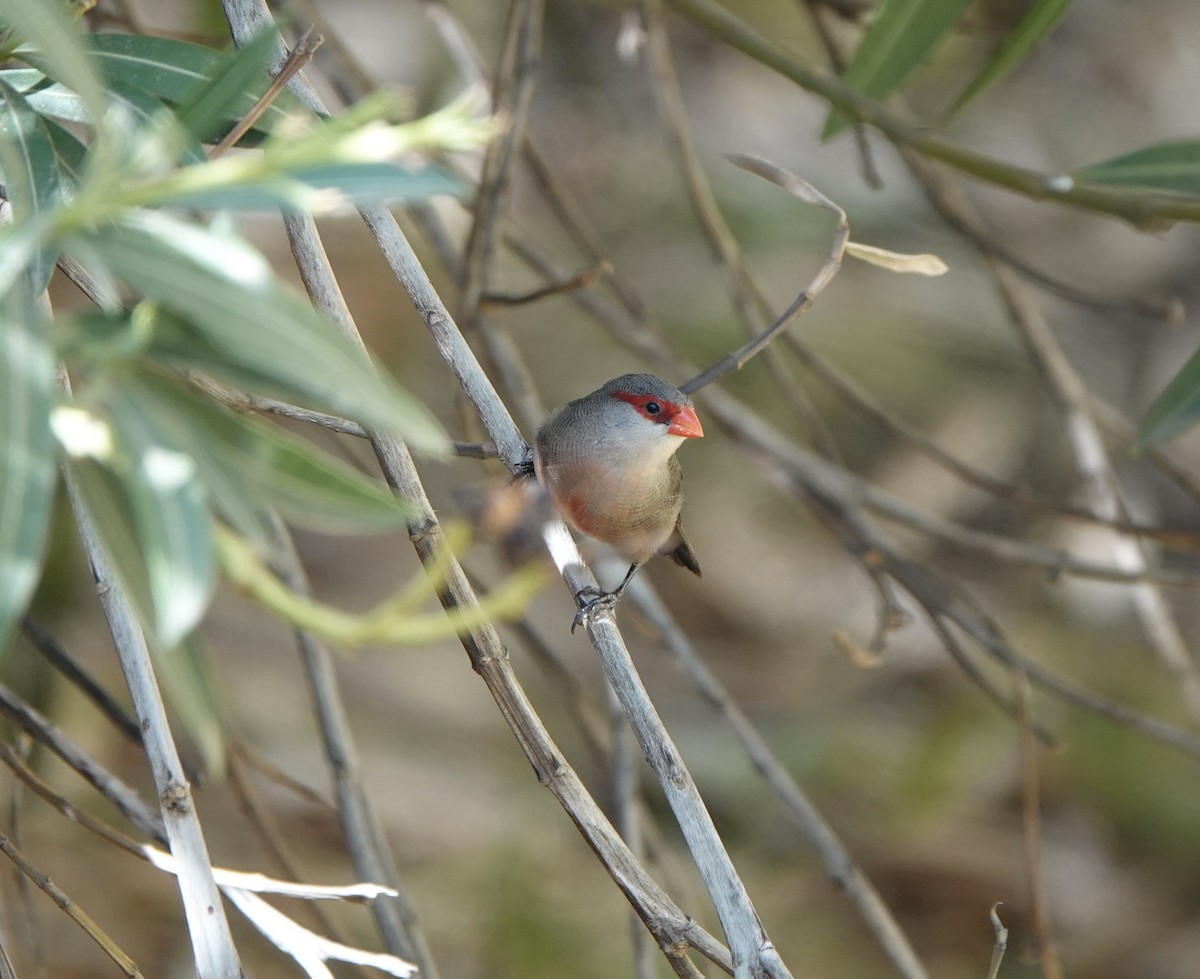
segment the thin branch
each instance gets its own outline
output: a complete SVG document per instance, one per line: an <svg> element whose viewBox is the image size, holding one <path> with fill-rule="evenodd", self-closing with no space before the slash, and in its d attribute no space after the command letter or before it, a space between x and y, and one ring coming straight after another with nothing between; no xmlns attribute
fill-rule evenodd
<svg viewBox="0 0 1200 979"><path fill-rule="evenodd" d="M738 369L760 352L796 318L809 308L817 296L832 279L840 268L846 244L849 240L849 224L843 209L800 178L763 159L744 155L734 155L729 158L734 164L775 184L802 200L834 212L838 218L830 255L810 284L774 322L755 338L714 365L679 387L685 393L692 393Z"/></svg>
<svg viewBox="0 0 1200 979"><path fill-rule="evenodd" d="M231 130L209 152L209 159L216 159L230 149L248 132L280 95L291 78L300 72L312 59L323 39L311 26L301 37L279 67L275 70L273 78L265 91Z"/></svg>
<svg viewBox="0 0 1200 979"><path fill-rule="evenodd" d="M635 766L636 758L636 744L615 693L606 685L610 709L611 751L609 764L612 796L617 828L635 858L642 861L645 857L641 822L640 791L638 770ZM630 908L631 928L631 946L633 965L633 979L653 979L655 972L652 947L646 931L636 913Z"/></svg>
<svg viewBox="0 0 1200 979"><path fill-rule="evenodd" d="M0 711L34 740L48 748L81 776L119 811L138 830L161 843L166 844L166 838L160 817L142 801L137 792L106 769L34 708L19 698L7 687L0 685Z"/></svg>
<svg viewBox="0 0 1200 979"><path fill-rule="evenodd" d="M734 307L747 335L753 337L761 330L762 322L774 319L775 311L746 265L735 237L724 217L702 167L689 124L682 92L672 56L660 0L641 0L640 12L645 25L648 66L653 75L653 89L668 135L668 141L682 175L692 208L716 262L725 270ZM809 429L816 445L829 457L838 458L836 445L810 401L798 387L779 351L773 345L765 348L765 364L776 385L780 389ZM562 193L553 183L542 181L541 186L547 194Z"/></svg>
<svg viewBox="0 0 1200 979"><path fill-rule="evenodd" d="M361 879L381 881L395 889L395 898L374 902L371 910L389 951L417 963L424 978L437 979L439 974L414 908L405 890L362 779L358 754L329 650L312 634L299 629L294 633L304 666L337 799L337 812L356 873ZM301 596L310 593L308 582L289 533L280 521L276 521L276 544L283 563L279 570L288 587Z"/></svg>
<svg viewBox="0 0 1200 979"><path fill-rule="evenodd" d="M142 746L141 733L136 720L101 687L66 650L49 631L29 614L22 619L22 629L26 636L50 663L84 694L113 724L130 743Z"/></svg>
<svg viewBox="0 0 1200 979"><path fill-rule="evenodd" d="M928 979L929 975L897 921L868 878L854 861L832 828L821 815L720 681L698 656L692 644L654 592L643 579L634 579L629 588L629 597L650 622L704 699L730 727L750 762L781 802L785 812L820 858L832 882L853 904L880 946L901 975L909 979Z"/></svg>
<svg viewBox="0 0 1200 979"><path fill-rule="evenodd" d="M544 0L511 0L492 91L493 111L501 123L501 130L488 144L482 163L472 212L473 218L464 249L458 303L458 326L464 336L479 340L496 377L499 389L517 409L517 415L529 428L540 424L546 413L530 376L509 334L484 318L483 299L490 293L489 284L500 226L512 180L513 167L526 130L540 61Z"/></svg>
<svg viewBox="0 0 1200 979"><path fill-rule="evenodd" d="M487 311L497 308L529 305L543 299L567 294L577 289L589 287L599 279L612 273L612 264L605 260L561 282L549 283L539 288L518 294L484 293L479 300L481 311Z"/></svg>
<svg viewBox="0 0 1200 979"><path fill-rule="evenodd" d="M92 939L121 970L124 974L132 979L142 979L143 975L130 957L97 925L95 921L47 876L36 870L17 850L7 836L0 835L0 851L30 880L37 886Z"/></svg>
<svg viewBox="0 0 1200 979"><path fill-rule="evenodd" d="M1044 378L1064 420L1069 443L1092 508L1110 520L1128 520L1123 489L1109 458L1091 409L1092 399L1083 381L1049 327L1039 308L1032 303L1013 273L983 245L980 251L1010 319L1031 359ZM1133 586L1131 596L1151 645L1182 690L1183 698L1193 716L1200 717L1200 673L1162 592L1147 580ZM980 227L982 223L965 194L914 152L902 148L902 157L926 192L928 198L938 213L949 213L961 222ZM1139 575L1150 569L1150 560L1141 542L1114 535L1111 546L1115 563Z"/></svg>
<svg viewBox="0 0 1200 979"><path fill-rule="evenodd" d="M179 861L178 881L198 974L207 978L239 979L242 971L217 887L188 782L175 746L145 640L128 599L115 578L69 467L64 475L75 518L96 582L98 593L138 718L144 745L158 795L159 806L171 852Z"/></svg>

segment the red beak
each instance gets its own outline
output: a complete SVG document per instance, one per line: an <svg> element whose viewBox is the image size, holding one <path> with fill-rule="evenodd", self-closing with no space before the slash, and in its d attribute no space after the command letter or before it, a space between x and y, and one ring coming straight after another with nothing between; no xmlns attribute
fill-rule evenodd
<svg viewBox="0 0 1200 979"><path fill-rule="evenodd" d="M668 433L685 438L703 437L703 429L694 409L690 406L682 406L672 419L668 429Z"/></svg>

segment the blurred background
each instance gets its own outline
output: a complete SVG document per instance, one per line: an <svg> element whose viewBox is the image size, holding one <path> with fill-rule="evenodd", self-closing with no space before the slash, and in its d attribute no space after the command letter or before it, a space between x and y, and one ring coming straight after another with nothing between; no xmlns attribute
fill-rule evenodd
<svg viewBox="0 0 1200 979"><path fill-rule="evenodd" d="M859 563L741 447L706 420L706 438L684 446L687 528L706 573L701 581L662 561L644 571L697 648L873 881L936 979L986 976L994 938L987 912L997 901L1012 935L1001 976L1039 976L1022 851L1019 727L962 674L916 609L869 666L832 638L840 630L864 648L875 630L876 596ZM831 250L833 217L728 164L724 153L757 153L802 176L847 210L854 240L902 252L936 252L951 268L941 279L904 276L850 261L792 330L887 411L988 475L1060 504L1088 505L1056 401L1009 321L978 253L937 216L891 146L870 139L882 187L869 187L852 133L821 143L825 103L671 14L669 37L699 161L755 275L780 310L811 280ZM627 905L552 797L540 786L457 641L421 647L359 650L336 661L365 781L438 964L445 977L612 977L632 974ZM1053 933L1072 979L1193 979L1200 974L1200 774L1196 758L1038 691L1033 712L1059 746L1039 753L1045 875ZM681 358L704 367L745 341L727 287L696 222L642 55L622 58L617 40L631 29L620 4L550 2L530 131L549 168L594 224L614 264ZM996 158L1052 174L1200 131L1200 6L1178 0L1077 3L1030 59L948 126L946 138ZM1188 225L1153 233L955 177L1003 248L1081 295L1033 287L1029 295L1091 391L1134 422L1197 345L1198 234ZM636 663L706 800L778 951L796 975L877 979L896 973L713 711L628 602L620 617ZM1052 576L947 545L905 526L879 524L898 551L958 581L1027 657L1103 696L1194 731L1179 685L1156 656L1127 586ZM1054 545L1104 563L1117 560L1109 530L1011 503L964 481L854 406L785 351L783 367L847 468L925 512L1021 541ZM326 799L331 791L305 679L289 630L238 596L222 592L202 632L232 738ZM192 974L175 882L86 834L6 783L1 801L28 857L95 917L150 977ZM308 77L334 99L338 41L378 86L405 90L422 112L446 103L465 85L425 2L306 0L280 8L299 29L319 14L327 41ZM320 220L349 306L379 358L463 440L482 437L420 321L354 214ZM546 409L587 393L617 374L647 367L564 295L492 312L488 324L512 337ZM304 535L301 553L319 598L349 609L367 609L420 571L405 535L362 540ZM113 692L123 684L70 521L63 518L37 615ZM10 956L20 976L109 976L116 969L38 892L23 897L7 871L2 894ZM4 676L109 767L153 798L144 759L22 642L3 664ZM934 121L1025 11L1024 0L981 1L904 90L913 120ZM256 789L313 882L353 879L334 811L259 776ZM215 0L101 3L88 17L95 30L138 28L223 46L229 38ZM506 632L517 672L558 743L602 803L611 778L583 741L566 697L513 632ZM561 657L601 713L608 709L603 680L586 636L569 634L572 599L554 579L530 609L529 627ZM226 780L212 779L196 795L215 863L268 870L261 843ZM643 780L655 820L653 874L688 913L718 931L703 889L648 770ZM1116 441L1111 456L1139 522L1196 529L1196 502ZM590 265L556 223L526 168L517 168L504 225L572 276ZM804 2L757 0L729 6L764 35L823 69L828 59ZM720 384L803 445L815 438L761 357ZM461 515L466 497L504 483L498 462L418 462L440 515ZM492 72L507 4L446 3ZM38 769L68 798L110 820L119 818L55 758L37 756ZM235 920L248 976L300 974ZM519 295L543 284L509 253L499 254L489 289ZM1193 589L1163 593L1191 656L1200 626ZM295 278L279 221L247 220L245 232ZM452 311L455 282L414 228L413 241ZM506 572L495 548L478 541L465 561L486 582ZM1186 434L1165 450L1185 472L1200 472L1200 438ZM374 941L366 909L333 908L340 925L369 945ZM311 430L309 437L371 467L367 446ZM846 51L863 28L823 9L822 20ZM470 215L451 201L436 207L453 236L466 235ZM1169 567L1197 572L1195 557L1172 551ZM83 302L60 283L56 304Z"/></svg>

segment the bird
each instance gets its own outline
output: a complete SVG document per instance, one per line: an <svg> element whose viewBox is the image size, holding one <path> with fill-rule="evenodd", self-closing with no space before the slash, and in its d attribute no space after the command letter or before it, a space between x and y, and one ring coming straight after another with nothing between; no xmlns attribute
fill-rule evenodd
<svg viewBox="0 0 1200 979"><path fill-rule="evenodd" d="M613 610L637 569L658 553L700 576L701 566L685 535L680 518L683 500L683 471L674 453L689 439L703 437L703 429L690 397L660 379L644 372L617 376L586 396L570 402L553 412L537 431L533 448L533 474L569 526L614 548L632 563L620 586L609 592L589 587L575 597L580 604L571 631L600 609Z"/></svg>

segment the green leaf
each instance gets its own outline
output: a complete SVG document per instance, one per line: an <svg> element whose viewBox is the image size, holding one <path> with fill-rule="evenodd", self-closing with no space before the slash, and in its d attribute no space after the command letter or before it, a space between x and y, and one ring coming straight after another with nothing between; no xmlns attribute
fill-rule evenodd
<svg viewBox="0 0 1200 979"><path fill-rule="evenodd" d="M311 190L330 193L330 202L347 205L385 201L402 202L419 202L437 195L461 196L465 188L459 180L436 166L407 167L388 163L340 163L301 168L290 172L286 178L276 178L260 183L215 188L205 187L189 192L185 191L172 198L171 205L202 209L265 210L322 204L311 196Z"/></svg>
<svg viewBox="0 0 1200 979"><path fill-rule="evenodd" d="M144 371L124 385L127 395L136 400L145 416L154 418L165 440L194 458L215 505L243 535L265 539L270 533L254 533L270 524L264 509L269 503L291 522L316 530L332 532L366 532L393 529L404 524L405 512L388 488L278 426L252 417L237 415L198 392ZM236 511L253 501L260 507L256 515Z"/></svg>
<svg viewBox="0 0 1200 979"><path fill-rule="evenodd" d="M154 423L124 384L114 384L105 392L104 402L113 428L117 449L113 468L121 480L131 508L146 573L153 608L152 633L156 642L166 649L174 648L197 624L207 608L216 581L211 523L193 458L159 441Z"/></svg>
<svg viewBox="0 0 1200 979"><path fill-rule="evenodd" d="M0 0L0 21L14 28L23 41L39 52L48 69L46 73L78 94L88 108L92 122L99 122L104 113L105 105L100 78L76 25L69 16L66 5L55 0ZM25 61L26 48L16 51L16 56Z"/></svg>
<svg viewBox="0 0 1200 979"><path fill-rule="evenodd" d="M6 648L16 621L22 616L38 581L49 522L55 475L54 447L49 423L54 394L55 365L51 350L44 339L44 326L15 300L16 290L0 308L0 518L0 651Z"/></svg>
<svg viewBox="0 0 1200 979"><path fill-rule="evenodd" d="M844 83L868 97L878 100L893 92L927 57L938 42L961 15L971 0L883 0L843 75ZM821 139L828 139L849 125L849 118L832 110L827 117L821 135Z"/></svg>
<svg viewBox="0 0 1200 979"><path fill-rule="evenodd" d="M1200 193L1200 140L1186 140L1155 145L1078 170L1072 176L1079 182L1115 184L1196 195Z"/></svg>
<svg viewBox="0 0 1200 979"><path fill-rule="evenodd" d="M229 234L184 223L161 213L141 211L115 223L67 238L65 249L80 245L83 257L101 257L111 272L179 318L162 323L167 359L175 367L191 363L239 386L249 377L261 379L265 391L357 420L366 426L399 432L415 447L431 451L446 451L445 437L427 409L373 366L364 352L315 311L305 298L276 280L264 258L243 241Z"/></svg>
<svg viewBox="0 0 1200 979"><path fill-rule="evenodd" d="M163 650L150 646L155 662L155 673L163 688L164 694L176 712L200 753L206 773L212 778L220 778L224 776L227 742L223 713L219 704L205 653L198 639L194 635L188 637L175 649Z"/></svg>
<svg viewBox="0 0 1200 979"><path fill-rule="evenodd" d="M1001 78L1030 53L1035 46L1051 31L1072 4L1073 0L1036 0L1022 20L994 54L979 74L960 95L946 114L943 123L956 114L967 104Z"/></svg>
<svg viewBox="0 0 1200 979"><path fill-rule="evenodd" d="M246 94L253 94L256 100L266 90L271 80L267 68L279 45L278 33L266 29L233 54L220 56L223 64L215 73L211 73L182 98L176 110L180 123L201 142L215 142L228 126L228 122L244 113Z"/></svg>
<svg viewBox="0 0 1200 979"><path fill-rule="evenodd" d="M147 630L152 632L155 615L148 574L140 547L137 525L133 515L133 505L122 481L105 465L89 457L76 457L69 460L70 476L95 529L113 572Z"/></svg>
<svg viewBox="0 0 1200 979"><path fill-rule="evenodd" d="M1200 351L1196 351L1151 406L1142 422L1137 440L1137 448L1148 448L1165 442L1179 435L1200 421Z"/></svg>
<svg viewBox="0 0 1200 979"><path fill-rule="evenodd" d="M89 123L89 115L83 99L65 86L49 78L41 71L35 68L19 68L0 71L0 81L21 93L38 114L80 123Z"/></svg>
<svg viewBox="0 0 1200 979"><path fill-rule="evenodd" d="M88 41L106 80L118 79L172 104L181 104L228 69L229 57L220 51L200 45L168 38L110 33L89 35ZM254 127L261 131L273 130L297 109L298 101L286 91L266 111ZM245 115L261 93L244 89L239 97L230 103L227 121L234 121Z"/></svg>
<svg viewBox="0 0 1200 979"><path fill-rule="evenodd" d="M15 89L0 84L0 166L3 170L8 196L12 203L14 224L27 223L39 213L51 209L61 198L61 178L58 155L46 123ZM46 287L53 272L57 256L52 248L44 247L38 250L28 270L34 295L39 295Z"/></svg>

